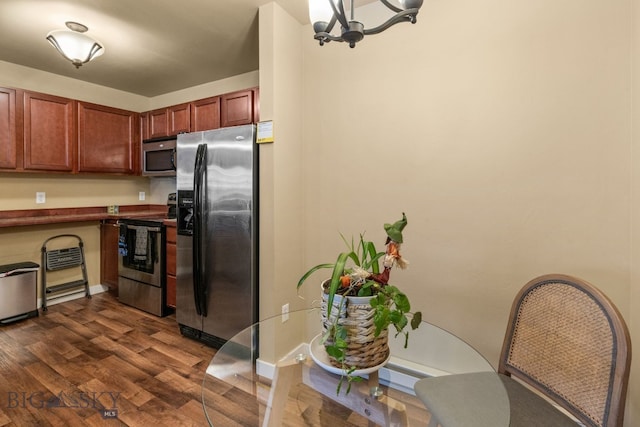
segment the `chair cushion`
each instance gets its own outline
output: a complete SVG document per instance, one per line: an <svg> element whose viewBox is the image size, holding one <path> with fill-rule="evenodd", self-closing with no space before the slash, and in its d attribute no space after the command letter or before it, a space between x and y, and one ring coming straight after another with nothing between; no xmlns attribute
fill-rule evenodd
<svg viewBox="0 0 640 427"><path fill-rule="evenodd" d="M549 402L520 383L510 377L503 375L499 375L502 381L509 397L510 409L510 426L515 427L576 427L577 423L572 419L561 412Z"/></svg>
<svg viewBox="0 0 640 427"><path fill-rule="evenodd" d="M576 423L555 408L544 399L509 377L492 372L449 375L422 379L416 382L414 389L427 408L440 422L445 427L565 427L576 427Z"/></svg>

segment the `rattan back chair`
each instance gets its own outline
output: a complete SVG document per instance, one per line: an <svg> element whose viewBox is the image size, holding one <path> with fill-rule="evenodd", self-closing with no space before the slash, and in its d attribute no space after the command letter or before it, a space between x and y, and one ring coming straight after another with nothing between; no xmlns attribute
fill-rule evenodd
<svg viewBox="0 0 640 427"><path fill-rule="evenodd" d="M413 387L432 414L430 426L476 427L481 426L542 427L577 426L574 418L587 427L622 427L631 358L631 344L626 324L615 306L605 295L591 284L571 276L554 274L541 276L530 281L519 292L513 301L498 368L498 373L478 373L451 375L421 379ZM557 408L562 407L570 416Z"/></svg>
<svg viewBox="0 0 640 427"><path fill-rule="evenodd" d="M550 398L586 425L602 427L622 426L631 357L631 344L626 324L615 306L604 294L591 284L577 278L564 275L545 275L532 280L524 286L514 300L502 350L498 372L521 380Z"/></svg>

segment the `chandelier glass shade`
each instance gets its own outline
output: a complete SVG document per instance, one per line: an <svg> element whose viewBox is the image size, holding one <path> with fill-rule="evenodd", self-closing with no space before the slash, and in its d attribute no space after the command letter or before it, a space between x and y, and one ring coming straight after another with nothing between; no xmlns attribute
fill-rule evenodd
<svg viewBox="0 0 640 427"><path fill-rule="evenodd" d="M73 22L67 22L66 25L70 30L54 30L49 33L46 38L57 50L77 68L104 53L104 47L97 41L85 34L88 28L81 24Z"/></svg>
<svg viewBox="0 0 640 427"><path fill-rule="evenodd" d="M363 24L355 19L354 12L354 0L349 0L350 12L348 17L345 7L345 0L309 0L309 15L315 33L314 38L319 41L321 46L330 41L345 42L352 48L367 35L379 33L400 22L416 23L419 10L424 0L399 0L400 7L393 4L388 0L378 0L395 14L381 24L373 28L365 29ZM332 32L337 23L340 28L340 33L334 36Z"/></svg>

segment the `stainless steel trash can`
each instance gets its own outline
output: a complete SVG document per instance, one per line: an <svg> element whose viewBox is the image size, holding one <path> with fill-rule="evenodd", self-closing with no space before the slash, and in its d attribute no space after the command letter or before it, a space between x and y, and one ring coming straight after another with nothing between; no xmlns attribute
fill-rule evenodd
<svg viewBox="0 0 640 427"><path fill-rule="evenodd" d="M22 263L9 264L0 266L0 324L6 324L29 318L38 316L37 301L37 273L39 268L38 264L31 262L20 262Z"/></svg>

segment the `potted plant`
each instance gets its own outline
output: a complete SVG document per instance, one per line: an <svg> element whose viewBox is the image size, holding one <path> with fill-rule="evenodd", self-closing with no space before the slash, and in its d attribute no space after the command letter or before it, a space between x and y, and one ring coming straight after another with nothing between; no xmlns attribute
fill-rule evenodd
<svg viewBox="0 0 640 427"><path fill-rule="evenodd" d="M335 262L316 265L306 272L300 279L297 285L298 289L315 272L322 269L332 269L331 278L322 282L323 302L322 308L323 334L321 340L332 364L342 368L350 383L357 378L350 375L356 370L378 365L388 357L389 349L387 344L388 328L393 325L396 335L404 335L404 346L408 346L408 324L413 329L417 328L421 321L421 312L415 312L409 321L411 307L408 297L397 287L389 283L390 272L393 267L406 268L408 262L400 255L400 249L403 242L403 231L407 224L407 216L403 213L401 219L392 224L384 224L386 235L386 252L378 252L374 243L365 239L362 233L357 243L349 242L341 235L349 250L339 253ZM368 331L365 337L361 336L363 330Z"/></svg>

